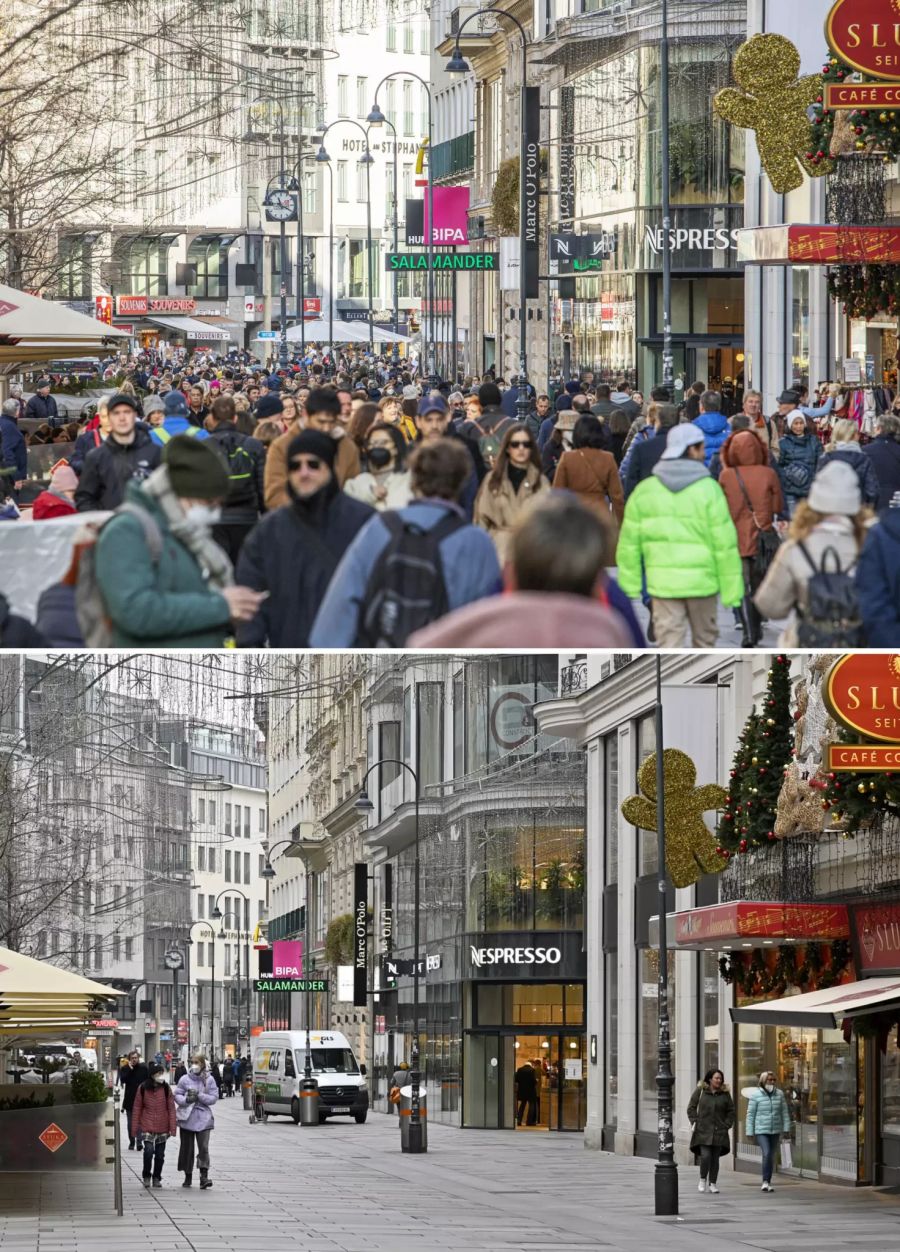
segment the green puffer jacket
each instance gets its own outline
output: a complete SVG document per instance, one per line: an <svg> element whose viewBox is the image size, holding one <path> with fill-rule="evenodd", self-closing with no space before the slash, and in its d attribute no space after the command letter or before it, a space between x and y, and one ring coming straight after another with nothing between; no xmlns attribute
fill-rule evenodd
<svg viewBox="0 0 900 1252"><path fill-rule="evenodd" d="M748 1136L760 1134L786 1134L790 1132L792 1123L786 1099L781 1089L776 1087L770 1095L762 1086L758 1086L750 1093L746 1118L745 1131Z"/></svg>
<svg viewBox="0 0 900 1252"><path fill-rule="evenodd" d="M727 1086L723 1085L717 1092L703 1080L694 1090L688 1106L687 1115L693 1129L690 1145L691 1149L696 1151L702 1146L718 1147L722 1153L730 1152L730 1131L734 1124L735 1112L733 1100Z"/></svg>
<svg viewBox="0 0 900 1252"><path fill-rule="evenodd" d="M113 627L113 647L150 646L156 648L221 648L230 632L228 604L222 595L208 587L202 569L191 552L173 535L156 501L141 490L138 483L128 483L125 499L150 513L163 535L163 547L159 563L153 563L140 520L126 513L114 517L102 528L95 550L95 571Z"/></svg>
<svg viewBox="0 0 900 1252"><path fill-rule="evenodd" d="M744 581L736 532L724 493L700 461L683 459L657 462L651 476L640 483L628 498L617 550L618 581L629 598L638 598L642 589L641 575L643 563L649 595L662 599L689 599L719 594L725 606L739 606L744 594Z"/></svg>

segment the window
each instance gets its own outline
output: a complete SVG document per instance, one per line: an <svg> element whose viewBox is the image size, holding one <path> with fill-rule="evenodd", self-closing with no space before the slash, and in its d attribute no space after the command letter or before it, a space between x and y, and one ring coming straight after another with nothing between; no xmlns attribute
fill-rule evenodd
<svg viewBox="0 0 900 1252"><path fill-rule="evenodd" d="M169 238L128 238L115 248L115 256L121 266L121 288L129 293L151 296L168 296L168 264Z"/></svg>
<svg viewBox="0 0 900 1252"><path fill-rule="evenodd" d="M416 684L416 714L417 736L416 769L421 790L428 786L440 783L443 778L443 684L439 682L425 682Z"/></svg>
<svg viewBox="0 0 900 1252"><path fill-rule="evenodd" d="M243 904L243 912L244 922L243 924L245 932L249 932L250 928L250 903L249 899L244 899Z"/></svg>
<svg viewBox="0 0 900 1252"><path fill-rule="evenodd" d="M113 961L119 961L121 957L121 938L117 933L112 936L112 957Z"/></svg>
<svg viewBox="0 0 900 1252"><path fill-rule="evenodd" d="M704 1073L719 1065L719 985L718 954L714 952L703 952L697 955L700 967L702 1006L701 1034L702 1062L700 1072Z"/></svg>
<svg viewBox="0 0 900 1252"><path fill-rule="evenodd" d="M338 75L338 116L342 118L349 117L349 80L347 75Z"/></svg>
<svg viewBox="0 0 900 1252"><path fill-rule="evenodd" d="M231 874L231 861L232 855L230 850L226 850L224 856L224 865L225 863L224 873L225 881L229 883L232 881Z"/></svg>
<svg viewBox="0 0 900 1252"><path fill-rule="evenodd" d="M206 818L205 807L206 809L205 799L201 798L198 801L197 819L199 824L205 824Z"/></svg>
<svg viewBox="0 0 900 1252"><path fill-rule="evenodd" d="M258 874L260 878L262 878L265 865L265 858L263 854L259 854L258 859Z"/></svg>
<svg viewBox="0 0 900 1252"><path fill-rule="evenodd" d="M94 934L94 941L93 950L94 968L101 971L103 967L103 942L101 936Z"/></svg>
<svg viewBox="0 0 900 1252"><path fill-rule="evenodd" d="M216 801L211 799L208 802L208 820L210 825L214 827L216 822Z"/></svg>
<svg viewBox="0 0 900 1252"><path fill-rule="evenodd" d="M216 872L216 848L210 847L208 851L208 870L213 873Z"/></svg>
<svg viewBox="0 0 900 1252"><path fill-rule="evenodd" d="M249 839L251 836L251 810L250 806L244 805L244 824L243 826L244 838Z"/></svg>
<svg viewBox="0 0 900 1252"><path fill-rule="evenodd" d="M348 198L347 171L347 161L337 161L337 167L336 194L338 202L347 202Z"/></svg>
<svg viewBox="0 0 900 1252"><path fill-rule="evenodd" d="M402 198L405 200L412 198L413 188L413 166L410 164L404 164L401 177L402 193Z"/></svg>
<svg viewBox="0 0 900 1252"><path fill-rule="evenodd" d="M244 852L243 856L244 878L244 883L249 885L250 881L250 852Z"/></svg>
<svg viewBox="0 0 900 1252"><path fill-rule="evenodd" d="M316 185L314 172L306 170L303 174L303 208L305 213L314 213L316 210Z"/></svg>
<svg viewBox="0 0 900 1252"><path fill-rule="evenodd" d="M618 790L618 732L613 732L604 739L604 776L605 826L604 839L606 862L604 885L615 884L618 880L618 841L619 825Z"/></svg>
<svg viewBox="0 0 900 1252"><path fill-rule="evenodd" d="M404 53L411 54L414 52L414 31L411 23L407 22L404 26Z"/></svg>
<svg viewBox="0 0 900 1252"><path fill-rule="evenodd" d="M422 54L427 55L430 51L430 30L427 20L420 29L420 35L421 39L420 48Z"/></svg>
<svg viewBox="0 0 900 1252"><path fill-rule="evenodd" d="M386 50L390 52L397 52L397 30L394 22L388 22L386 30Z"/></svg>
<svg viewBox="0 0 900 1252"><path fill-rule="evenodd" d="M93 238L88 235L78 237L64 237L59 239L59 270L57 280L57 295L59 299L75 300L90 299L92 293L91 270Z"/></svg>
<svg viewBox="0 0 900 1252"><path fill-rule="evenodd" d="M413 694L411 686L404 689L403 712L402 743L402 760L411 765L413 758L412 746L412 700Z"/></svg>
<svg viewBox="0 0 900 1252"><path fill-rule="evenodd" d="M231 237L214 236L200 236L191 242L187 251L187 262L197 266L197 277L196 282L185 287L188 295L195 298L223 299L229 296L228 271L229 249L228 244Z"/></svg>
<svg viewBox="0 0 900 1252"><path fill-rule="evenodd" d="M639 1074L639 1130L656 1132L658 1113L657 1071L658 1035L658 956L655 950L641 949L638 976ZM677 1073L675 1062L676 1044L674 1029L674 1007L676 1003L675 953L668 951L668 967L672 1072ZM678 1101L683 1097L677 1089L673 1092L673 1100Z"/></svg>
<svg viewBox="0 0 900 1252"><path fill-rule="evenodd" d="M386 118L396 126L396 81L392 79L387 82L385 89L385 97L386 103L384 111Z"/></svg>
<svg viewBox="0 0 900 1252"><path fill-rule="evenodd" d="M402 96L403 116L402 133L406 136L412 136L413 130L412 81L404 80L402 84Z"/></svg>
<svg viewBox="0 0 900 1252"><path fill-rule="evenodd" d="M610 953L605 958L606 973L605 988L605 1046L600 1055L605 1056L606 1070L606 1100L605 1121L607 1125L617 1127L618 1058L618 953Z"/></svg>
<svg viewBox="0 0 900 1252"><path fill-rule="evenodd" d="M198 870L205 870L206 864L206 849L204 845L199 845L197 849L197 866Z"/></svg>
<svg viewBox="0 0 900 1252"><path fill-rule="evenodd" d="M197 896L198 903L197 914L198 919L204 919L205 915L204 908L204 896L202 893Z"/></svg>
<svg viewBox="0 0 900 1252"><path fill-rule="evenodd" d="M207 909L207 916L212 920L215 907L215 897L212 893L207 896L208 911Z"/></svg>
<svg viewBox="0 0 900 1252"><path fill-rule="evenodd" d="M227 943L223 945L224 949L224 976L227 977L231 975L231 945Z"/></svg>
<svg viewBox="0 0 900 1252"><path fill-rule="evenodd" d="M266 812L265 808L258 808L258 830L260 834L266 834Z"/></svg>
<svg viewBox="0 0 900 1252"><path fill-rule="evenodd" d="M290 1049L287 1049L285 1053L285 1060L284 1077L296 1077L296 1073L292 1053Z"/></svg>
<svg viewBox="0 0 900 1252"><path fill-rule="evenodd" d="M368 181L367 176L368 166L360 163L356 165L356 201L359 203L366 203L368 196Z"/></svg>
<svg viewBox="0 0 900 1252"><path fill-rule="evenodd" d="M224 826L224 832L226 836L231 836L232 814L232 807L231 803L226 802L224 806L225 811Z"/></svg>
<svg viewBox="0 0 900 1252"><path fill-rule="evenodd" d="M657 832L640 831L639 875L654 873L657 868ZM643 761L655 751L655 725L654 714L649 714L638 723L638 755L637 764L638 768Z"/></svg>
<svg viewBox="0 0 900 1252"><path fill-rule="evenodd" d="M394 172L394 163L388 162L385 168L385 216L393 221L394 207L394 202L393 198L394 190L393 186Z"/></svg>
<svg viewBox="0 0 900 1252"><path fill-rule="evenodd" d="M132 937L126 937L125 942L125 960L130 962L133 958L133 944L134 942Z"/></svg>
<svg viewBox="0 0 900 1252"><path fill-rule="evenodd" d="M357 104L357 118L364 121L368 115L369 108L368 95L368 78L360 76L356 80Z"/></svg>

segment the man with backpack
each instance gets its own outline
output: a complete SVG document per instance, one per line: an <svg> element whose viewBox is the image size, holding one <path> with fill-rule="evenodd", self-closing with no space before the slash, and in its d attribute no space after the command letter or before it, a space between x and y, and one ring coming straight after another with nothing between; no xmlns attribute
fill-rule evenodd
<svg viewBox="0 0 900 1252"><path fill-rule="evenodd" d="M233 564L237 564L241 548L247 536L265 511L264 496L265 449L259 441L238 431L236 426L237 410L232 396L220 396L211 404L213 425L209 433L210 440L222 454L228 467L229 491L223 506L221 521L213 527L213 537L228 554Z"/></svg>
<svg viewBox="0 0 900 1252"><path fill-rule="evenodd" d="M116 509L123 501L127 484L132 480L143 481L161 463L161 449L153 440L145 427L137 427L138 412L136 398L125 393L119 393L112 396L108 403L109 434L105 441L87 453L75 497L76 510L80 512Z"/></svg>
<svg viewBox="0 0 900 1252"><path fill-rule="evenodd" d="M452 440L442 438L421 443L408 461L414 500L403 509L376 514L360 532L341 561L313 625L309 642L311 647L403 647L412 633L455 609L501 590L501 573L494 544L486 532L469 524L458 501L472 468L467 451Z"/></svg>
<svg viewBox="0 0 900 1252"><path fill-rule="evenodd" d="M258 613L238 630L239 647L307 647L313 622L331 580L346 550L374 513L371 507L341 492L335 469L338 445L330 435L316 430L303 430L292 438L287 450L287 487L290 503L267 514L250 532L243 545L237 568L238 582L264 594Z"/></svg>
<svg viewBox="0 0 900 1252"><path fill-rule="evenodd" d="M479 416L471 418L464 423L461 433L470 446L480 482L494 465L505 431L516 420L503 413L501 389L494 382L483 382L478 389L478 397L482 410Z"/></svg>

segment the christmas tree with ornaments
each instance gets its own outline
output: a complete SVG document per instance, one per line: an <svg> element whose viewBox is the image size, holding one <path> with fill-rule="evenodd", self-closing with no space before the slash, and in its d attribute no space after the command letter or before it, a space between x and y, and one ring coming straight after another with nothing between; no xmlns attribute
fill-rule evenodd
<svg viewBox="0 0 900 1252"><path fill-rule="evenodd" d="M793 758L794 746L793 723L790 707L791 690L790 661L787 656L777 655L768 672L767 691L760 710L753 709L741 733L730 773L727 800L717 827L718 847L724 857L742 854L776 840L774 831L778 802L785 776Z"/></svg>

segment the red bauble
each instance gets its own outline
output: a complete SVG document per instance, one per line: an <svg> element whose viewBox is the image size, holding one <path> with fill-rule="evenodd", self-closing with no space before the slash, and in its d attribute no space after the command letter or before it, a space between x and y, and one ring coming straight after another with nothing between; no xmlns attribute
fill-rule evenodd
<svg viewBox="0 0 900 1252"><path fill-rule="evenodd" d="M773 831L769 831L767 837L769 841L774 841L776 837Z"/></svg>
<svg viewBox="0 0 900 1252"><path fill-rule="evenodd" d="M746 839L741 839L739 844L739 848L740 852L745 853L747 850L748 845Z"/></svg>

